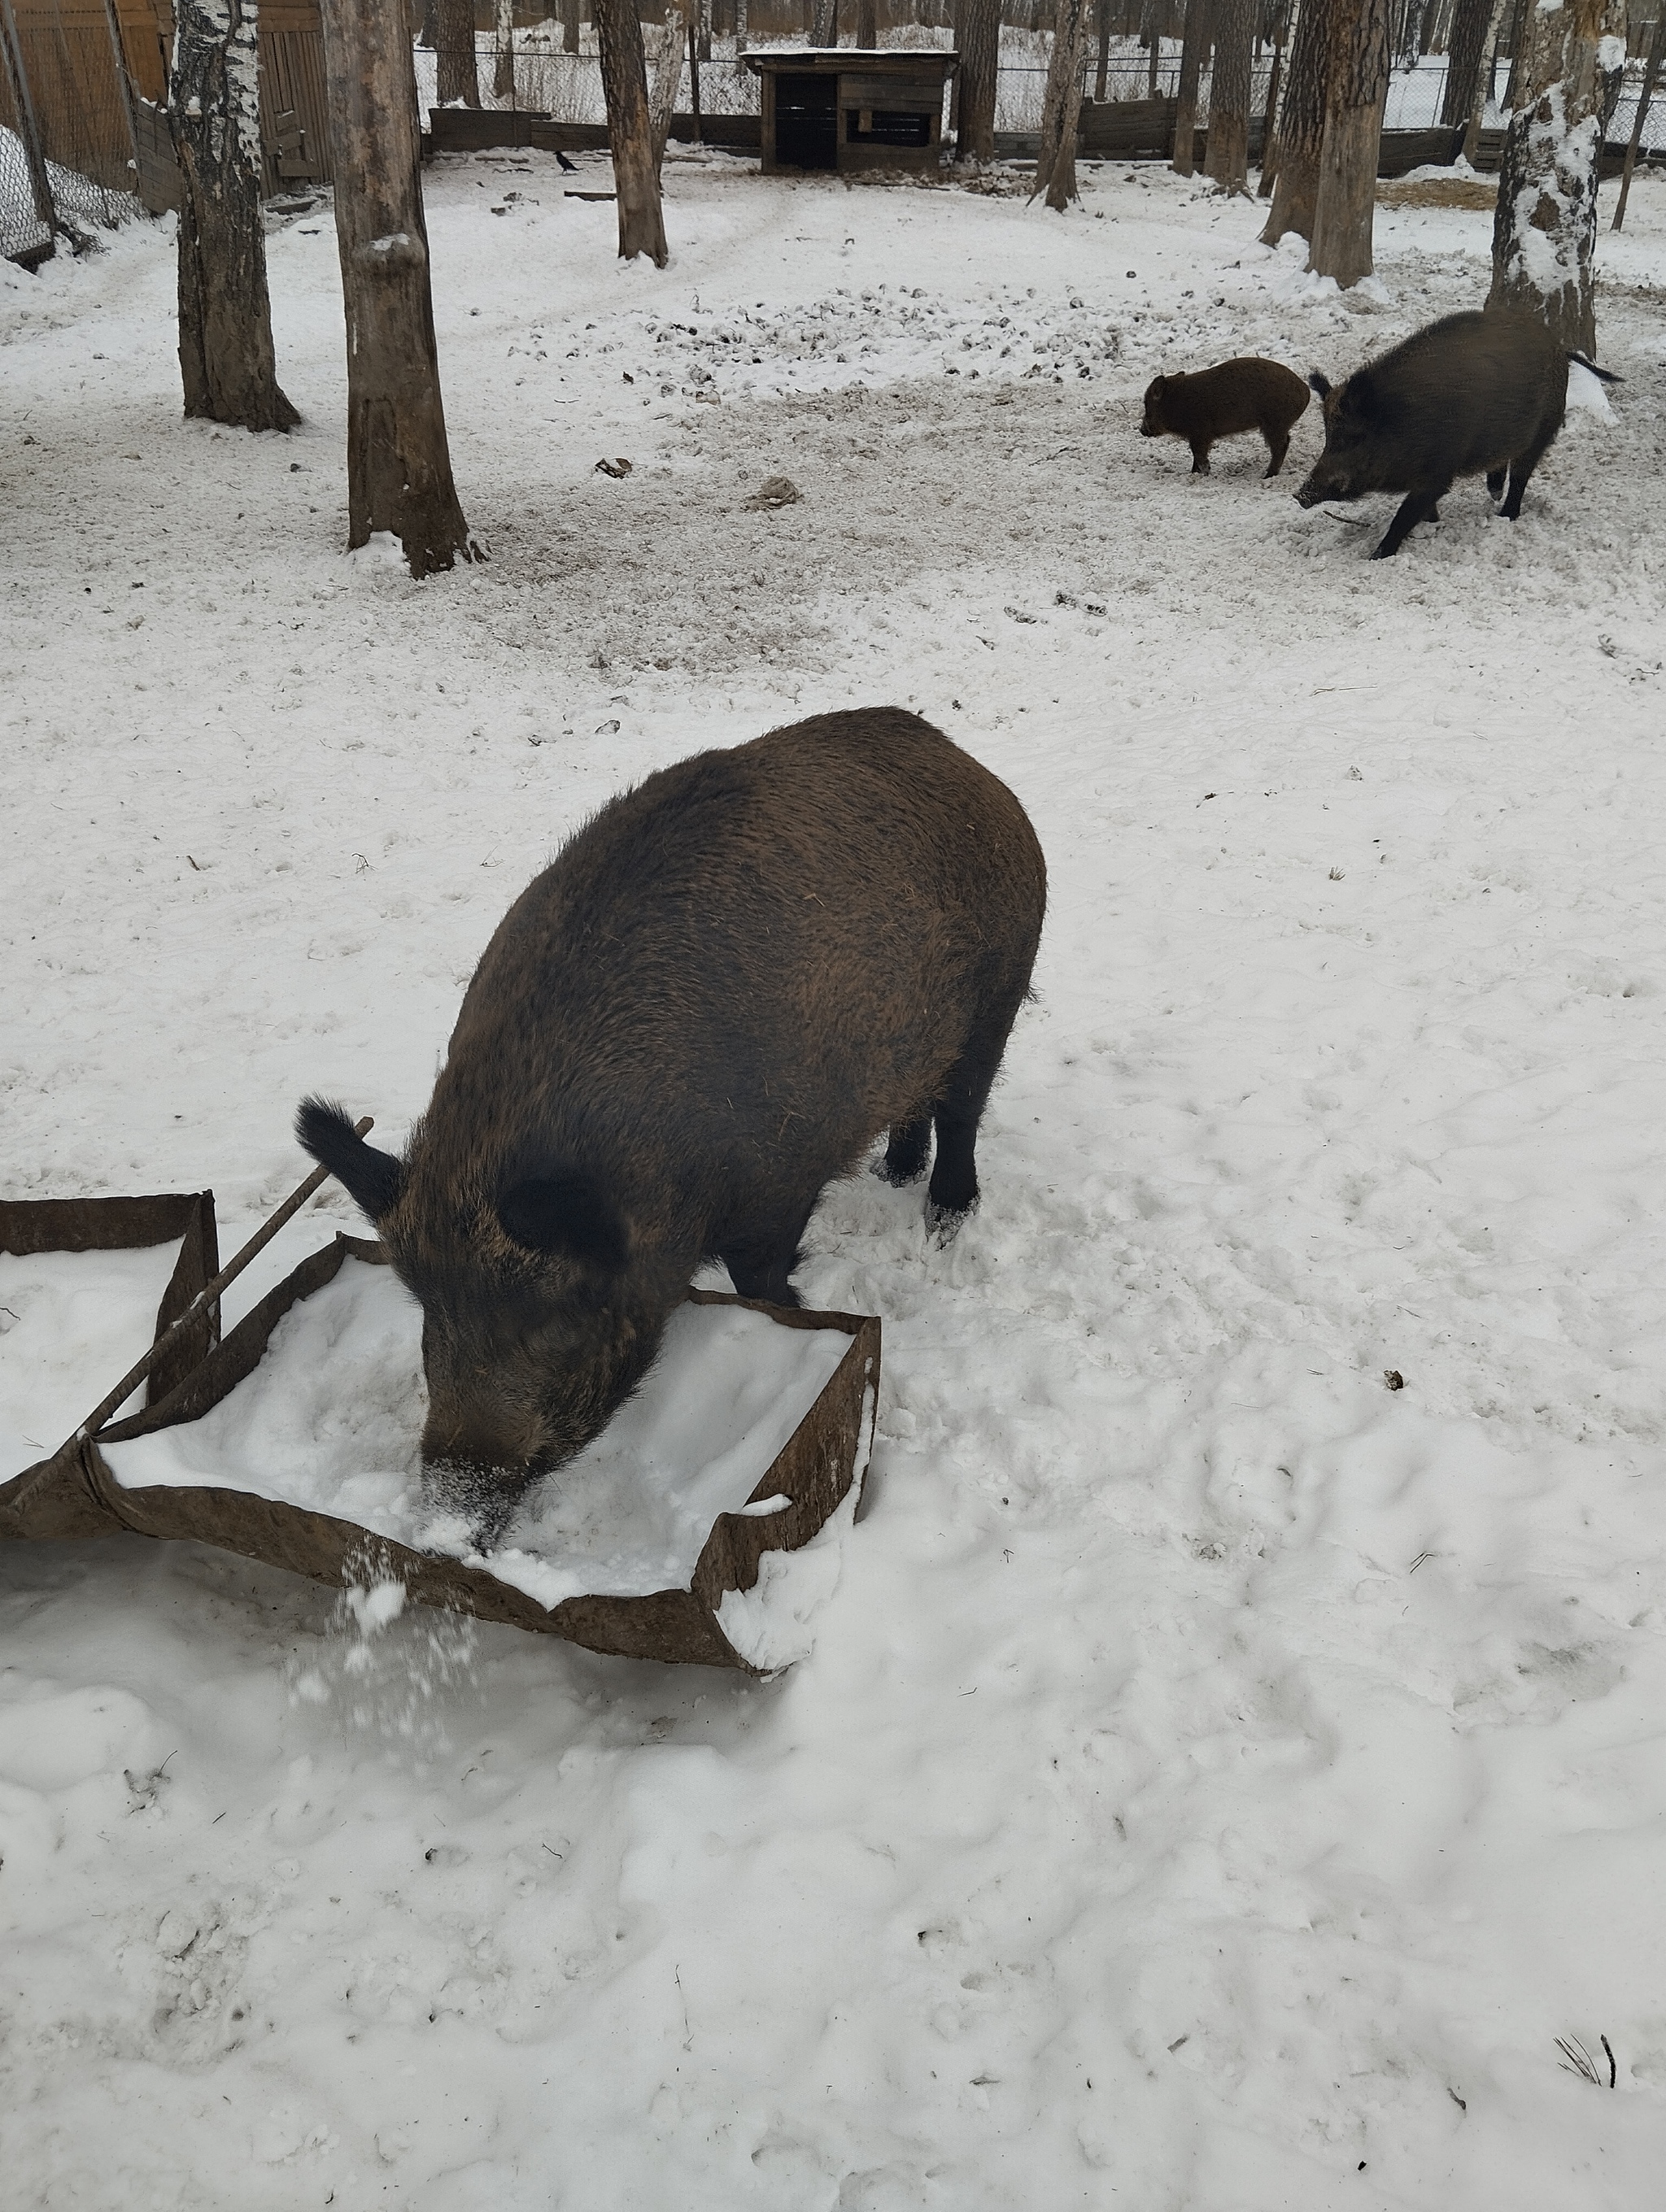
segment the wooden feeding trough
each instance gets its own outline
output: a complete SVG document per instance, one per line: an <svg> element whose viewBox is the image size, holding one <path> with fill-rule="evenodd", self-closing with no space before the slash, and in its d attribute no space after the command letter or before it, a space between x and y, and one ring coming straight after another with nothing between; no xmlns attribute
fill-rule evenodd
<svg viewBox="0 0 1666 2212"><path fill-rule="evenodd" d="M271 1414L247 1423L248 1450L241 1462L224 1446L251 1392L283 1399L286 1373L317 1379L309 1350L284 1351L284 1327L338 1330L322 1307L398 1297L380 1243L342 1235L306 1259L220 1340L217 1293L316 1185L311 1177L271 1224L216 1275L212 1195L0 1203L0 1251L16 1255L119 1253L184 1240L156 1320L155 1386L143 1411L122 1414L139 1370L133 1370L59 1449L0 1483L0 1538L74 1539L122 1533L199 1541L340 1588L398 1583L410 1600L557 1636L599 1652L766 1673L799 1654L774 1656L766 1604L791 1555L861 1492L876 1417L880 1331L877 1318L780 1309L722 1293L690 1291L687 1326L741 1331L816 1332L812 1382L774 1419L765 1447L718 1461L722 1486L700 1489L673 1581L575 1574L509 1548L483 1558L470 1540L435 1536L355 1517L325 1474L322 1510L316 1484L297 1497L273 1459ZM410 1396L417 1396L421 1370L412 1357Z"/></svg>
<svg viewBox="0 0 1666 2212"><path fill-rule="evenodd" d="M825 49L793 47L750 51L744 60L760 79L762 169L765 173L887 170L935 171L940 163L945 88L959 64L958 54L944 49Z"/></svg>

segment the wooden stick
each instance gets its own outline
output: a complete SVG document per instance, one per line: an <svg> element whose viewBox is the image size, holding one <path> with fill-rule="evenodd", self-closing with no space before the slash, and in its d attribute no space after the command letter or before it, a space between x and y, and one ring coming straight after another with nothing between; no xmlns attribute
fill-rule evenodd
<svg viewBox="0 0 1666 2212"><path fill-rule="evenodd" d="M327 1177L331 1170L320 1164L310 1174L276 1212L192 1301L64 1443L64 1451L93 1436L147 1376L156 1357L173 1335L200 1314L271 1240ZM356 1125L355 1134L362 1138L374 1126L373 1118L366 1116Z"/></svg>

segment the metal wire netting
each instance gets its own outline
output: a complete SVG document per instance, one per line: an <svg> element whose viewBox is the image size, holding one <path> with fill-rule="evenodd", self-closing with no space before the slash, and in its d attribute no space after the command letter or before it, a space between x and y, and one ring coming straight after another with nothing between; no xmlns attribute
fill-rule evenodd
<svg viewBox="0 0 1666 2212"><path fill-rule="evenodd" d="M30 0L27 8L10 5L0 5L0 253L25 260L46 252L60 236L76 241L93 226L112 228L140 211L135 193L137 160L127 81L109 15L63 6L58 0Z"/></svg>

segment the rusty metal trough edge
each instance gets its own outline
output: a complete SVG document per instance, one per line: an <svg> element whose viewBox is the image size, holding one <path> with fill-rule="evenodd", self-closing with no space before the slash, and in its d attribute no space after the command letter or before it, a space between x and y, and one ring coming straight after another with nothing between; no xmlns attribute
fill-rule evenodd
<svg viewBox="0 0 1666 2212"><path fill-rule="evenodd" d="M99 1447L200 1418L255 1370L283 1315L334 1278L347 1257L386 1264L380 1243L342 1234L303 1261L232 1329L142 1412L73 1440L0 1486L0 1540L62 1540L132 1533L161 1540L198 1540L337 1588L381 1578L400 1582L415 1601L558 1637L599 1653L757 1672L724 1636L716 1615L727 1593L752 1589L767 1552L798 1550L821 1528L866 1469L877 1416L881 1331L878 1317L779 1307L731 1293L690 1290L690 1302L743 1306L787 1328L842 1330L852 1341L806 1415L752 1491L751 1503L783 1493L793 1504L771 1516L720 1514L703 1545L689 1586L641 1596L579 1595L549 1609L480 1568L404 1547L356 1524L249 1492L203 1486L124 1489ZM212 1194L183 1197L0 1202L0 1250L110 1249L184 1237L180 1257L158 1317L158 1332L216 1270Z"/></svg>

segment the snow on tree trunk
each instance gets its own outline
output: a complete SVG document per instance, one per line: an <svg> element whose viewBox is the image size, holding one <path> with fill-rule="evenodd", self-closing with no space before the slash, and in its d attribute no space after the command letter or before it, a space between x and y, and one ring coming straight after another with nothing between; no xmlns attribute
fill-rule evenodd
<svg viewBox="0 0 1666 2212"><path fill-rule="evenodd" d="M1031 199L1044 190L1047 206L1062 214L1079 196L1075 173L1075 154L1091 0L1057 0L1052 54L1043 103L1041 144Z"/></svg>
<svg viewBox="0 0 1666 2212"><path fill-rule="evenodd" d="M1252 53L1259 0L1219 0L1215 25L1215 53L1205 164L1206 173L1229 192L1247 192L1248 144Z"/></svg>
<svg viewBox="0 0 1666 2212"><path fill-rule="evenodd" d="M473 0L436 0L436 98L441 106L459 101L476 109L481 106L477 72Z"/></svg>
<svg viewBox="0 0 1666 2212"><path fill-rule="evenodd" d="M1594 263L1598 161L1602 124L1625 61L1625 0L1570 0L1560 6L1540 0L1524 16L1521 103L1511 116L1504 146L1493 240L1493 277L1487 306L1515 310L1542 319L1565 347L1590 352L1595 345Z"/></svg>
<svg viewBox="0 0 1666 2212"><path fill-rule="evenodd" d="M257 14L253 0L179 0L169 115L183 183L178 234L179 346L185 415L258 430L289 430L301 417L277 382L262 224Z"/></svg>
<svg viewBox="0 0 1666 2212"><path fill-rule="evenodd" d="M495 98L506 99L513 104L516 96L514 40L514 0L496 0L496 55L493 90Z"/></svg>
<svg viewBox="0 0 1666 2212"><path fill-rule="evenodd" d="M619 257L627 260L644 253L662 269L669 258L663 222L658 166L654 155L641 30L635 0L594 0L594 14L617 199Z"/></svg>
<svg viewBox="0 0 1666 2212"><path fill-rule="evenodd" d="M350 546L359 547L379 532L398 538L414 577L452 568L458 554L472 559L473 550L454 488L444 423L432 311L429 252L420 186L418 126L412 47L404 8L389 9L383 0L321 0L337 238L346 319Z"/></svg>
<svg viewBox="0 0 1666 2212"><path fill-rule="evenodd" d="M1200 78L1212 35L1213 0L1186 0L1179 78L1177 88L1174 150L1171 165L1176 173L1189 177L1195 172L1195 123Z"/></svg>
<svg viewBox="0 0 1666 2212"><path fill-rule="evenodd" d="M1333 14L1329 89L1308 267L1316 274L1330 276L1345 289L1373 273L1372 233L1381 134L1389 77L1389 0L1331 0Z"/></svg>
<svg viewBox="0 0 1666 2212"><path fill-rule="evenodd" d="M988 162L994 160L1000 0L960 0L958 40L961 59L958 93L957 159Z"/></svg>
<svg viewBox="0 0 1666 2212"><path fill-rule="evenodd" d="M1311 240L1325 118L1331 19L1329 0L1303 0L1292 38L1286 87L1279 116L1276 179L1268 222L1260 241L1273 246L1291 231Z"/></svg>

